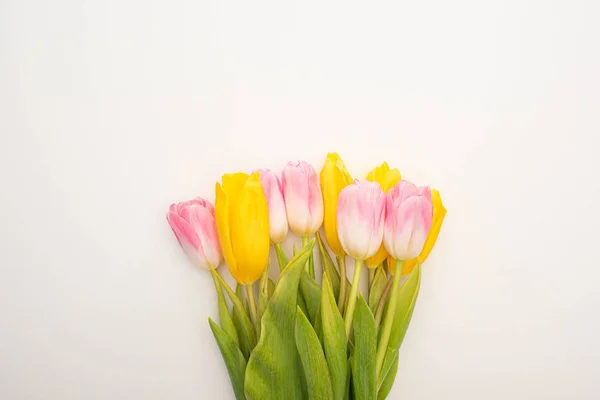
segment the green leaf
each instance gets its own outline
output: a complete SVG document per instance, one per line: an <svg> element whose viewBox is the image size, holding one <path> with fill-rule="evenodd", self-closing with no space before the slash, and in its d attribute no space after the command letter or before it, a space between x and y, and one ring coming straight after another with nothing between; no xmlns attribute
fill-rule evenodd
<svg viewBox="0 0 600 400"><path fill-rule="evenodd" d="M222 278L222 277L213 270L213 277L216 277L221 285L227 293L232 303L234 311L237 311L237 315L240 323L237 331L240 344L242 343L242 336L246 336L250 351L256 344L256 337L252 323L242 302L237 295Z"/></svg>
<svg viewBox="0 0 600 400"><path fill-rule="evenodd" d="M283 250L280 243L274 245L277 257L278 263L281 272L281 270L283 270L288 263L289 262L288 258ZM295 252L294 250L294 254L295 256Z"/></svg>
<svg viewBox="0 0 600 400"><path fill-rule="evenodd" d="M215 286L217 292L218 302L219 322L224 332L239 346L239 341L238 336L229 311L221 285L219 281L214 275L218 272L214 271L212 275Z"/></svg>
<svg viewBox="0 0 600 400"><path fill-rule="evenodd" d="M375 274L369 293L369 306L371 310L375 313L377 307L385 289L385 287L388 281L388 278L383 268L378 267Z"/></svg>
<svg viewBox="0 0 600 400"><path fill-rule="evenodd" d="M354 317L354 350L352 362L352 377L354 397L355 400L376 400L376 352L377 336L374 317L367 304L363 296L361 295L357 304Z"/></svg>
<svg viewBox="0 0 600 400"><path fill-rule="evenodd" d="M301 294L306 304L308 311L308 315L310 319L311 323L315 323L318 310L320 306L321 300L321 286L317 283L315 279L305 272L302 275L300 282L300 288Z"/></svg>
<svg viewBox="0 0 600 400"><path fill-rule="evenodd" d="M238 282L236 285L236 292L235 290L236 295L241 302L243 303L245 302L244 293L244 289L242 284L241 286Z"/></svg>
<svg viewBox="0 0 600 400"><path fill-rule="evenodd" d="M236 398L238 400L246 400L244 392L244 381L246 365L246 359L238 347L228 334L209 318L209 322L211 329L219 347L227 368Z"/></svg>
<svg viewBox="0 0 600 400"><path fill-rule="evenodd" d="M297 306L301 308L301 309L305 315L308 315L308 309L303 297L300 292L297 296Z"/></svg>
<svg viewBox="0 0 600 400"><path fill-rule="evenodd" d="M315 278L314 263L314 254L315 253L311 254L308 263L308 268L309 274L313 279Z"/></svg>
<svg viewBox="0 0 600 400"><path fill-rule="evenodd" d="M245 390L249 400L279 400L283 399L298 400L303 399L302 390L301 369L295 341L295 326L298 288L301 275L315 243L314 239L292 259L281 273L273 295L261 320L261 335L258 343L251 354L246 370L245 383Z"/></svg>
<svg viewBox="0 0 600 400"><path fill-rule="evenodd" d="M310 400L333 399L333 395L330 377L327 363L319 340L310 322L302 312L300 308L297 308L297 313L295 331L296 344L306 379L308 391L308 397Z"/></svg>
<svg viewBox="0 0 600 400"><path fill-rule="evenodd" d="M268 295L269 300L272 296L275 290L275 284L272 279L269 278L267 283Z"/></svg>
<svg viewBox="0 0 600 400"><path fill-rule="evenodd" d="M339 274L331 257L329 253L322 240L319 232L317 232L316 235L319 248L322 267L323 273L326 273L328 275L333 291L336 300L339 296L340 284L340 279Z"/></svg>
<svg viewBox="0 0 600 400"><path fill-rule="evenodd" d="M393 386L397 372L398 368L399 361L398 352L393 359L392 365L391 365L388 373L387 373L382 385L378 392L377 400L385 400L387 397Z"/></svg>
<svg viewBox="0 0 600 400"><path fill-rule="evenodd" d="M343 400L346 389L348 377L347 346L347 341L345 330L344 321L339 311L329 278L326 272L323 275L321 307L320 310L323 344L330 374L334 400Z"/></svg>
<svg viewBox="0 0 600 400"><path fill-rule="evenodd" d="M268 283L269 282L268 273L269 268L267 267L260 278L259 285L258 296L257 313L257 317L259 322L266 309L269 300Z"/></svg>
<svg viewBox="0 0 600 400"><path fill-rule="evenodd" d="M235 328L238 335L240 348L246 360L248 359L252 350L249 343L247 335L245 335L245 331L243 325L236 309L232 309L232 320Z"/></svg>
<svg viewBox="0 0 600 400"><path fill-rule="evenodd" d="M394 357L398 352L407 330L414 310L419 291L421 275L421 269L418 263L410 274L408 278L400 288L398 295L398 301L396 304L396 310L394 314L394 320L382 368L382 372L379 377L377 385L380 390L387 375L384 371L390 371L394 361ZM389 308L393 304L388 304Z"/></svg>

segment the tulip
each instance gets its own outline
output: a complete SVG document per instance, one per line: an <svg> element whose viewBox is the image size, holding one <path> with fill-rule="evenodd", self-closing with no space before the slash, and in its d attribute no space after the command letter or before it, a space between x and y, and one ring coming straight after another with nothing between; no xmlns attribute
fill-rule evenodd
<svg viewBox="0 0 600 400"><path fill-rule="evenodd" d="M390 169L389 165L385 161L383 164L370 171L366 178L367 181L375 182L379 183L384 193L386 193L402 179L398 169ZM375 268L382 264L384 260L389 256L383 244L383 242L376 254L366 259L365 263L369 269Z"/></svg>
<svg viewBox="0 0 600 400"><path fill-rule="evenodd" d="M272 170L259 170L261 178L261 183L267 200L269 215L269 229L271 241L276 244L283 242L288 232L288 224L282 187L278 176Z"/></svg>
<svg viewBox="0 0 600 400"><path fill-rule="evenodd" d="M386 212L384 242L385 248L394 259L405 261L410 260L418 256L423 249L428 234L432 224L432 217L433 211L431 190L427 187L418 187L411 183L403 180L398 183L386 196Z"/></svg>
<svg viewBox="0 0 600 400"><path fill-rule="evenodd" d="M431 228L424 245L423 249L417 258L404 262L401 274L404 276L410 273L417 264L423 264L428 257L436 242L444 219L446 214L446 210L443 204L439 191L435 190L432 190L433 214ZM391 273L394 274L395 265L395 261L390 256L388 259L388 266Z"/></svg>
<svg viewBox="0 0 600 400"><path fill-rule="evenodd" d="M300 236L307 237L317 231L320 227L323 221L323 201L318 177L313 167L304 161L298 162L290 162L284 169L282 175L282 183L288 221L290 227L293 232Z"/></svg>
<svg viewBox="0 0 600 400"><path fill-rule="evenodd" d="M343 248L346 253L356 259L363 260L374 255L382 244L385 216L385 196L379 184L375 182L361 181L356 180L354 184L348 186L342 190L339 197L338 214L338 228L339 238Z"/></svg>
<svg viewBox="0 0 600 400"><path fill-rule="evenodd" d="M337 221L337 213L339 196L342 189L351 184L352 179L345 166L342 160L337 153L329 153L320 174L320 182L323 195L324 213L324 217L323 226L326 240L329 246L337 256L343 257L345 254L338 236Z"/></svg>
<svg viewBox="0 0 600 400"><path fill-rule="evenodd" d="M397 304L403 262L417 257L421 252L432 224L432 217L433 211L431 190L427 187L418 187L402 179L386 196L386 211L384 241L385 248L392 257L396 259L396 265L393 270L400 270L394 273L389 303L393 305ZM392 328L396 307L388 307L377 347L376 364L376 371L378 379L382 369L383 363Z"/></svg>
<svg viewBox="0 0 600 400"><path fill-rule="evenodd" d="M219 238L225 261L231 274L240 284L251 285L259 278L267 266L269 253L269 222L267 201L260 180L260 175L257 171L250 175L244 173L224 174L222 180L223 184L216 183L216 219Z"/></svg>
<svg viewBox="0 0 600 400"><path fill-rule="evenodd" d="M352 323L363 260L374 255L381 245L384 231L385 211L385 195L379 184L375 182L361 181L356 180L354 184L348 186L342 190L339 197L338 212L337 218L339 239L345 252L355 259L355 269L345 318L346 337L349 337Z"/></svg>
<svg viewBox="0 0 600 400"><path fill-rule="evenodd" d="M180 245L190 260L197 266L203 269L219 268L222 258L221 249L220 249L215 218L215 211L212 205L207 201L201 198L197 198L192 200L171 205L166 217Z"/></svg>

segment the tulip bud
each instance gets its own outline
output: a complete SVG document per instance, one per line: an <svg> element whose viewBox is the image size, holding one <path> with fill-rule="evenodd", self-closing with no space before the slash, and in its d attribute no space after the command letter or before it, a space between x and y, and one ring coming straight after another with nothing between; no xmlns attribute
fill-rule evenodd
<svg viewBox="0 0 600 400"><path fill-rule="evenodd" d="M290 162L284 169L282 175L282 183L288 221L290 227L293 232L300 236L307 236L315 233L320 227L323 221L323 201L318 177L312 166L304 161L298 162Z"/></svg>
<svg viewBox="0 0 600 400"><path fill-rule="evenodd" d="M218 238L215 216L215 211L212 205L207 201L201 198L197 198L192 200L171 205L167 216L167 220L183 250L191 261L197 266L204 269L218 268L221 262L222 256Z"/></svg>
<svg viewBox="0 0 600 400"><path fill-rule="evenodd" d="M340 241L345 252L357 260L363 260L374 255L380 247L383 238L385 215L385 195L377 182L360 181L356 180L353 184L348 186L341 191L339 198L337 221Z"/></svg>
<svg viewBox="0 0 600 400"><path fill-rule="evenodd" d="M285 238L288 232L288 224L282 187L277 174L270 170L259 170L261 178L261 183L267 200L269 216L269 224L270 238L273 243L281 243Z"/></svg>
<svg viewBox="0 0 600 400"><path fill-rule="evenodd" d="M431 191L429 187L418 187L409 182L402 180L386 195L386 211L384 241L385 248L393 258L404 261L413 259L419 255L422 250L431 226L433 209Z"/></svg>
<svg viewBox="0 0 600 400"><path fill-rule="evenodd" d="M339 196L341 190L352 183L352 179L345 166L342 160L337 153L329 153L320 174L320 182L323 195L324 211L324 217L323 226L326 240L329 246L336 255L343 256L344 252L339 239L337 229L337 211Z"/></svg>
<svg viewBox="0 0 600 400"><path fill-rule="evenodd" d="M216 183L216 218L219 238L225 261L232 276L241 284L245 285L254 283L261 276L267 265L269 252L269 231L268 208L263 189L261 185L259 172L248 175L244 173L226 174L222 177L223 184Z"/></svg>

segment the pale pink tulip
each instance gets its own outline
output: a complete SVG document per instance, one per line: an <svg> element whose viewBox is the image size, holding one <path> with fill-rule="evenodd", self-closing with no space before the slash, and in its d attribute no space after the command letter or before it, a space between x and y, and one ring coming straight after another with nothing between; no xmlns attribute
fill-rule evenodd
<svg viewBox="0 0 600 400"><path fill-rule="evenodd" d="M431 191L429 187L418 187L408 181L402 180L386 194L386 213L384 239L384 245L389 254L396 259L404 261L410 260L418 256L422 250L432 223L433 208Z"/></svg>
<svg viewBox="0 0 600 400"><path fill-rule="evenodd" d="M321 227L323 220L323 200L318 175L311 165L303 161L291 162L284 168L282 175L282 182L288 222L292 231L298 235L303 236L307 236L315 233Z"/></svg>
<svg viewBox="0 0 600 400"><path fill-rule="evenodd" d="M218 268L222 259L222 255L218 239L215 216L215 211L213 205L201 198L197 198L192 200L171 205L167 216L167 220L182 248L191 261L197 266L204 269Z"/></svg>
<svg viewBox="0 0 600 400"><path fill-rule="evenodd" d="M374 255L380 247L383 238L385 215L385 195L378 183L374 182L355 180L353 184L346 187L340 192L337 214L337 228L340 241L345 252L352 257L358 260L363 260Z"/></svg>
<svg viewBox="0 0 600 400"><path fill-rule="evenodd" d="M268 170L259 170L262 185L268 205L270 238L273 243L281 243L285 238L288 232L288 224L282 186L279 178L275 172Z"/></svg>

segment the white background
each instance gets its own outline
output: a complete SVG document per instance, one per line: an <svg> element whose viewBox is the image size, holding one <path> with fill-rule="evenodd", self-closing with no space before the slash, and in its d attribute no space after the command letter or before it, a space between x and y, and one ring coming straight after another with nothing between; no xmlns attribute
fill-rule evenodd
<svg viewBox="0 0 600 400"><path fill-rule="evenodd" d="M328 1L184 1L0 0L0 236L0 399L233 399L227 374L206 319L218 316L210 275L189 265L164 219L169 203L199 195L214 199L214 184L224 172L282 167L290 159L306 159L320 169L327 151L339 151L354 176L360 177L384 159L400 169L405 178L440 189L449 212L436 248L425 265L421 293L403 349L398 377L390 399L426 400L453 399L599 399L600 387L598 224L600 107L599 8L598 1L467 1L332 2Z"/></svg>

